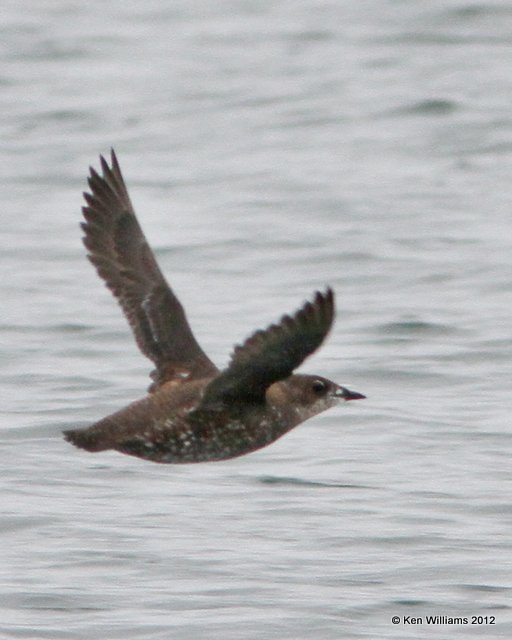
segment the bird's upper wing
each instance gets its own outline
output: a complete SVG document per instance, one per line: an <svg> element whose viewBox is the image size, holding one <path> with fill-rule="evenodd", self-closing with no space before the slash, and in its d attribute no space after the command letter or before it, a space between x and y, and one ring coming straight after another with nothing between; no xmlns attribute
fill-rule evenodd
<svg viewBox="0 0 512 640"><path fill-rule="evenodd" d="M179 380L197 378L215 374L217 369L198 344L190 328L181 304L167 283L148 244L137 219L128 194L114 150L111 150L111 168L104 158L100 156L102 176L91 167L88 182L91 193L83 193L87 204L82 208L85 221L82 225L85 235L83 239L89 258L120 304L133 331L137 343L142 352L156 364L156 371L151 375L155 381L153 389L170 380Z"/></svg>
<svg viewBox="0 0 512 640"><path fill-rule="evenodd" d="M277 323L264 330L257 331L241 345L235 347L230 363L207 387L201 403L196 411L222 408L229 404L252 403L264 402L266 389L272 384L289 376L304 360L320 346L332 325L335 313L333 290L327 289L325 293L317 292L312 302L307 302L292 316L286 315Z"/></svg>

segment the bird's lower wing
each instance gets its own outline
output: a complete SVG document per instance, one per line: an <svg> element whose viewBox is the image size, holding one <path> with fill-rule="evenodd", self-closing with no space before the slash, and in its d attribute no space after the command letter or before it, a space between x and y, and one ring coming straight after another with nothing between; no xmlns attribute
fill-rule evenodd
<svg viewBox="0 0 512 640"><path fill-rule="evenodd" d="M257 331L241 345L235 347L229 366L216 377L207 387L202 402L196 411L209 410L242 403L264 403L266 389L272 384L287 377L311 354L321 345L332 325L334 317L334 294L330 288L325 293L317 292L312 302L307 302L292 316L286 315L277 323L264 330Z"/></svg>

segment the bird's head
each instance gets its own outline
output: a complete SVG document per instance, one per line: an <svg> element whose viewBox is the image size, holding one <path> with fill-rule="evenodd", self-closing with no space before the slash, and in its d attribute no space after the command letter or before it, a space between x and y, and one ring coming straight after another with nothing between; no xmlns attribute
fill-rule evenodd
<svg viewBox="0 0 512 640"><path fill-rule="evenodd" d="M344 401L363 399L367 396L349 389L321 376L302 374L294 374L289 377L272 385L267 392L269 400L274 400L279 407L285 409L293 409L298 419L297 424L334 406Z"/></svg>

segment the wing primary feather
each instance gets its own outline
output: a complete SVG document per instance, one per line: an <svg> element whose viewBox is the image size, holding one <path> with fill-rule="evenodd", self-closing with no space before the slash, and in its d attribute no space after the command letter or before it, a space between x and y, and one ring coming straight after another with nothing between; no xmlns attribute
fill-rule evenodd
<svg viewBox="0 0 512 640"><path fill-rule="evenodd" d="M153 389L174 378L178 370L182 378L183 370L188 373L188 379L216 374L217 369L198 344L191 330L182 306L167 283L139 224L129 196L115 152L111 149L111 167L104 157L100 156L101 175L91 166L88 180L90 192L83 192L86 205L82 209L84 220L81 224L84 235L83 241L88 253L88 257L118 301L132 329L137 343L143 354L152 360L156 366Z"/></svg>

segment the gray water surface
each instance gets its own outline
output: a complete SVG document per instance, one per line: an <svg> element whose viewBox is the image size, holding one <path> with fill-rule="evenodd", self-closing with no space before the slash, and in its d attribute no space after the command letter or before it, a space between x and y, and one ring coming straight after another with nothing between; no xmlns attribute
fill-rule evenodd
<svg viewBox="0 0 512 640"><path fill-rule="evenodd" d="M511 460L512 160L512 6L508 0L229 2L95 2L6 0L0 19L0 187L1 191L0 438L1 497L0 637L39 639L211 639L509 638L512 627ZM115 146L142 225L206 352L223 367L233 344L297 308L315 289L330 284L337 291L338 321L325 346L301 367L354 387L369 397L314 418L260 453L223 463L163 467L113 453L93 455L71 448L60 436L61 429L88 424L144 394L151 365L140 355L118 307L85 259L78 226L88 167ZM427 624L427 615L467 618L468 622Z"/></svg>

